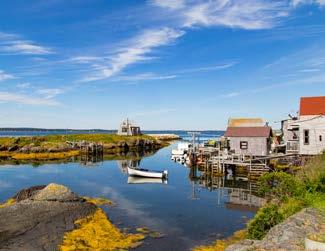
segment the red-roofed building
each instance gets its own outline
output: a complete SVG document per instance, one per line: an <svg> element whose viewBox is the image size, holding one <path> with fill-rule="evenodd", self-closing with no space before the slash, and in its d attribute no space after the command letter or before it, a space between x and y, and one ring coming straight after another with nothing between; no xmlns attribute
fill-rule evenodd
<svg viewBox="0 0 325 251"><path fill-rule="evenodd" d="M325 96L321 96L317 97L302 97L300 100L300 116L304 116L321 115L325 115Z"/></svg>
<svg viewBox="0 0 325 251"><path fill-rule="evenodd" d="M256 126L254 127L228 127L224 135L227 139L229 143L230 150L236 154L250 155L257 156L265 156L270 154L271 146L272 131L271 127L267 126Z"/></svg>
<svg viewBox="0 0 325 251"><path fill-rule="evenodd" d="M286 144L287 153L291 153L293 152L298 153L302 155L313 155L322 153L325 149L325 96L321 96L317 97L302 97L300 100L300 109L298 117L283 121L282 124L283 138Z"/></svg>

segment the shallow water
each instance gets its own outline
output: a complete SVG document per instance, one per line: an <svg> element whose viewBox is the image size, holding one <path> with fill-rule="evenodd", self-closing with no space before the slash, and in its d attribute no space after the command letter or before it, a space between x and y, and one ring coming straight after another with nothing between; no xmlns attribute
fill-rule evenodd
<svg viewBox="0 0 325 251"><path fill-rule="evenodd" d="M107 197L115 202L116 206L105 210L111 220L121 228L127 227L132 231L137 227L146 227L164 234L165 238L157 239L146 239L143 245L136 250L190 250L193 246L204 244L217 238L228 236L245 226L245 222L254 215L253 207L229 203L230 200L238 199L229 187L235 187L250 188L250 183L223 179L219 180L226 187L212 189L200 184L205 182L196 178L200 173L195 174L188 168L170 160L171 145L148 157L141 160L140 167L157 170L167 169L169 173L168 184L128 184L128 177L122 167L124 161L107 161L91 166L86 166L79 163L53 164L48 164L36 167L31 165L5 166L0 166L0 201L6 200L21 189L35 185L46 184L53 182L65 185L78 194L96 197ZM246 204L250 198L249 191L240 196L240 203Z"/></svg>

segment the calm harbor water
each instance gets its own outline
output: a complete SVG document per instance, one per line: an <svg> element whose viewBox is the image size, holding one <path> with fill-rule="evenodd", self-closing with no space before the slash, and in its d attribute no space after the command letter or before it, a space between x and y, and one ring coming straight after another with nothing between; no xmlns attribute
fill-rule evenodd
<svg viewBox="0 0 325 251"><path fill-rule="evenodd" d="M39 166L27 165L0 165L0 201L6 200L21 189L35 185L46 184L53 182L65 185L69 187L78 194L96 197L107 197L115 202L116 206L105 209L111 221L122 228L127 227L132 231L137 227L146 227L164 234L165 238L157 239L146 239L143 245L136 250L188 250L197 245L206 243L220 237L225 237L244 227L246 221L254 215L254 211L252 207L245 205L250 198L248 191L244 197L235 193L231 187L240 187L246 189L250 187L248 182L222 178L213 181L199 178L201 174L170 160L170 155L173 145L160 150L152 156L144 158L140 161L140 167L157 170L167 169L169 173L168 184L136 184L142 180L129 180L124 168L127 161L105 161L90 166L86 166L79 163L47 164ZM213 184L217 184L225 186L220 188L213 188ZM238 204L238 199L243 201L243 205Z"/></svg>

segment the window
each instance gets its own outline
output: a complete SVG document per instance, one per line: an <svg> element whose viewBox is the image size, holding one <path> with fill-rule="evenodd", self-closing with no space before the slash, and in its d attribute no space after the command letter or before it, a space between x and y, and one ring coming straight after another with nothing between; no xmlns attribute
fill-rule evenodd
<svg viewBox="0 0 325 251"><path fill-rule="evenodd" d="M322 141L322 135L319 135L319 141Z"/></svg>
<svg viewBox="0 0 325 251"><path fill-rule="evenodd" d="M309 145L309 130L305 130L303 131L304 137L304 145Z"/></svg>
<svg viewBox="0 0 325 251"><path fill-rule="evenodd" d="M245 150L249 149L248 148L248 142L246 141L240 141L240 149Z"/></svg>

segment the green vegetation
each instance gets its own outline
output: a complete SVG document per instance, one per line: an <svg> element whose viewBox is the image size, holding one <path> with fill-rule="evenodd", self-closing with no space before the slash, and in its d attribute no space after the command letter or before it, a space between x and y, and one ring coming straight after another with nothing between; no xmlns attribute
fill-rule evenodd
<svg viewBox="0 0 325 251"><path fill-rule="evenodd" d="M8 153L8 155L7 156L15 160L51 160L64 159L79 155L79 151L77 150L74 150L65 152L47 153Z"/></svg>
<svg viewBox="0 0 325 251"><path fill-rule="evenodd" d="M260 209L253 219L248 225L248 237L252 239L261 239L265 236L269 229L304 208L309 207L313 207L325 212L325 153L312 159L308 164L304 166L294 174L289 174L282 172L275 172L264 175L260 179L260 186L259 191L260 195L266 197L269 201L268 205Z"/></svg>
<svg viewBox="0 0 325 251"><path fill-rule="evenodd" d="M234 233L234 235L226 239L218 240L213 245L195 247L192 251L223 251L230 245L247 238L260 240L264 238L268 231L273 227L304 208L311 207L318 209L321 215L325 218L325 153L311 159L308 164L302 167L291 169L294 174L289 174L282 171L279 171L266 174L259 178L259 195L264 197L268 200L266 206L262 207L248 224L246 229ZM324 241L324 232L317 235L313 235L312 239Z"/></svg>
<svg viewBox="0 0 325 251"><path fill-rule="evenodd" d="M20 137L16 138L12 137L8 137L0 138L0 158L5 159L20 160L46 160L65 159L79 155L84 149L80 149L84 142L93 143L98 143L103 144L103 150L105 154L111 154L111 158L121 153L132 152L139 152L139 150L152 151L156 150L164 146L168 145L168 142L162 142L153 137L147 135L133 136L123 136L112 134L75 134L73 135L54 135L31 137Z"/></svg>
<svg viewBox="0 0 325 251"><path fill-rule="evenodd" d="M0 145L5 146L9 146L16 145L20 147L24 147L24 146L32 144L35 146L48 146L46 147L56 146L57 144L64 143L67 141L73 142L84 141L94 142L108 144L108 143L131 142L137 141L142 139L155 140L155 138L147 135L133 136L123 136L112 134L69 134L67 135L50 135L46 136L24 137L15 138L11 137L6 137L0 138Z"/></svg>

